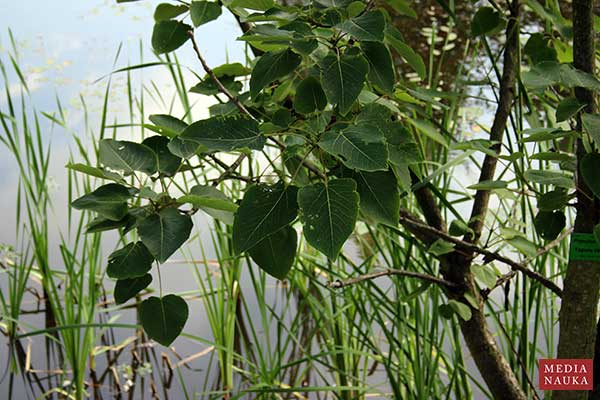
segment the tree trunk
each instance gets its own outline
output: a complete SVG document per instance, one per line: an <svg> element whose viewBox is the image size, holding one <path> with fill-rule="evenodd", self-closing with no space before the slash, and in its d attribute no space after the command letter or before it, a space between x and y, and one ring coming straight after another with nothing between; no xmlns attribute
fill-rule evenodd
<svg viewBox="0 0 600 400"><path fill-rule="evenodd" d="M560 330L558 348L558 358L587 359L594 357L594 350L596 335L597 309L600 291L600 264L595 262L570 260L567 269L559 318ZM574 66L579 69L590 73L594 73L594 60L595 56L593 27L592 0L573 0L573 42ZM574 232L585 233L591 233L598 220L599 209L589 189L578 173L577 180L577 214L574 228ZM575 88L575 95L580 102L587 104L585 111L594 113L596 109L593 92L583 88ZM552 398L556 400L571 399L583 399L587 398L587 393L580 391L555 391ZM577 146L577 153L578 163L585 154L582 141L578 139ZM581 121L578 120L578 130L581 131Z"/></svg>

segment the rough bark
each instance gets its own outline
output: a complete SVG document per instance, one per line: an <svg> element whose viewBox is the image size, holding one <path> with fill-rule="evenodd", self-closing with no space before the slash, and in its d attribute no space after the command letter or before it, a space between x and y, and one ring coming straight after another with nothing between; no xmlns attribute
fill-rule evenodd
<svg viewBox="0 0 600 400"><path fill-rule="evenodd" d="M559 318L560 329L557 358L593 358L596 335L597 312L600 290L600 265L594 262L584 261L570 261L567 268ZM573 42L574 66L579 69L594 74L594 42L592 0L573 0ZM589 189L578 173L577 182L577 213L574 228L574 232L585 233L592 232L594 225L598 222L599 208ZM593 92L583 88L575 88L575 95L579 101L587 104L585 111L594 113L596 109ZM555 391L552 398L558 400L569 399L583 399L587 398L587 393L579 391ZM580 139L577 144L577 157L579 161L586 154ZM577 130L581 130L581 121L579 121Z"/></svg>

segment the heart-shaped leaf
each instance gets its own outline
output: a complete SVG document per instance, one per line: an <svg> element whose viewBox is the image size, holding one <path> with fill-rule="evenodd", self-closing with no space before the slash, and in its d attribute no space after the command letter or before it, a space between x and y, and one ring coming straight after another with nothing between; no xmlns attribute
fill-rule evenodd
<svg viewBox="0 0 600 400"><path fill-rule="evenodd" d="M297 198L297 186L286 186L282 181L274 185L254 185L245 194L235 216L232 237L234 249L239 254L253 247L270 235L278 231L290 223L296 218L298 209Z"/></svg>
<svg viewBox="0 0 600 400"><path fill-rule="evenodd" d="M192 1L190 5L190 13L192 21L194 26L197 27L211 21L216 19L220 16L222 11L219 3L210 1Z"/></svg>
<svg viewBox="0 0 600 400"><path fill-rule="evenodd" d="M126 216L128 208L126 201L132 197L134 192L130 189L124 186L115 183L111 183L99 187L95 190L73 201L70 205L76 209L93 211L113 221L118 221Z"/></svg>
<svg viewBox="0 0 600 400"><path fill-rule="evenodd" d="M320 64L321 70L321 82L328 100L332 104L338 106L340 113L344 115L348 113L361 91L364 85L365 79L369 69L368 63L362 55L354 55L344 54L340 56L336 55L329 55L322 60Z"/></svg>
<svg viewBox="0 0 600 400"><path fill-rule="evenodd" d="M534 224L539 235L546 240L553 240L557 238L560 233L566 225L566 219L565 215L563 211L540 211L536 216L534 220Z"/></svg>
<svg viewBox="0 0 600 400"><path fill-rule="evenodd" d="M193 224L190 216L181 214L176 208L166 208L157 213L152 214L141 220L138 224L137 230L142 242L159 262L163 263L186 242L190 235Z"/></svg>
<svg viewBox="0 0 600 400"><path fill-rule="evenodd" d="M188 32L192 30L191 26L175 20L164 20L156 23L154 26L152 37L152 46L157 53L167 53L175 50L182 46L189 38Z"/></svg>
<svg viewBox="0 0 600 400"><path fill-rule="evenodd" d="M188 318L188 308L187 304L181 297L174 295L168 295L161 298L155 297L151 297L143 301L140 306L140 318L142 326L147 335L152 339L165 346L169 346L179 335L182 331Z"/></svg>
<svg viewBox="0 0 600 400"><path fill-rule="evenodd" d="M248 250L249 255L256 264L267 273L278 279L283 280L291 268L295 259L297 244L297 234L294 228L288 226L268 236L252 248Z"/></svg>
<svg viewBox="0 0 600 400"><path fill-rule="evenodd" d="M158 163L157 157L153 151L145 145L128 141L120 141L112 139L102 139L99 145L99 161L103 165L116 170L121 170L127 173L132 173L135 171L140 171L150 175L157 171Z"/></svg>
<svg viewBox="0 0 600 400"><path fill-rule="evenodd" d="M142 242L133 242L126 245L125 247L114 252L110 255L108 261L107 274L110 278L119 279L136 278L144 275L151 269L154 258Z"/></svg>
<svg viewBox="0 0 600 400"><path fill-rule="evenodd" d="M586 184L597 198L600 198L600 181L598 173L600 170L600 154L596 153L587 153L582 159L580 163L580 172L583 179Z"/></svg>
<svg viewBox="0 0 600 400"><path fill-rule="evenodd" d="M298 203L300 207L304 234L308 243L331 259L336 259L341 248L354 229L358 213L359 196L356 190L356 182L351 179L344 178L329 181L327 185L320 183L302 187L298 193Z"/></svg>
<svg viewBox="0 0 600 400"><path fill-rule="evenodd" d="M125 303L130 299L134 297L140 292L150 285L152 281L152 277L149 273L139 277L128 279L122 279L118 280L115 286L114 293L115 303L119 305Z"/></svg>

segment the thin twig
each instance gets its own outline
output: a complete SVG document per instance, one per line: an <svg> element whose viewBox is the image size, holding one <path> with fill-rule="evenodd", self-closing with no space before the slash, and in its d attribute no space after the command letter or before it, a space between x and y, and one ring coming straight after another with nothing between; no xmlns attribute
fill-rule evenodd
<svg viewBox="0 0 600 400"><path fill-rule="evenodd" d="M416 278L450 288L458 287L457 285L449 281L427 274L404 270L396 269L387 269L370 273L345 280L338 280L330 282L328 286L335 289L342 288L359 283L385 276L390 276L394 275L399 276L403 276Z"/></svg>
<svg viewBox="0 0 600 400"><path fill-rule="evenodd" d="M220 81L212 69L210 68L201 54L199 48L195 39L193 31L188 31L188 35L190 38L196 55L205 71L217 86L220 92L222 93L244 114L256 121L256 119L246 108L239 100L239 99L231 94Z"/></svg>
<svg viewBox="0 0 600 400"><path fill-rule="evenodd" d="M522 262L523 265L527 265L538 257L547 253L557 246L567 237L573 232L573 227L566 230L558 237L544 246L545 247L540 248L534 257L530 257ZM512 270L511 272L504 274L498 278L494 286L490 288L487 288L481 291L481 294L484 299L487 298L492 291L497 288L504 285L505 283L509 281L516 275L516 271Z"/></svg>
<svg viewBox="0 0 600 400"><path fill-rule="evenodd" d="M412 218L406 213L401 211L400 224L414 228L411 230L416 231L439 238L454 244L459 247L466 250L483 255L486 260L496 260L509 266L513 269L521 272L530 278L537 281L560 297L563 291L554 283L547 278L528 268L524 263L520 263L498 253L481 248L476 245L451 236L428 225Z"/></svg>

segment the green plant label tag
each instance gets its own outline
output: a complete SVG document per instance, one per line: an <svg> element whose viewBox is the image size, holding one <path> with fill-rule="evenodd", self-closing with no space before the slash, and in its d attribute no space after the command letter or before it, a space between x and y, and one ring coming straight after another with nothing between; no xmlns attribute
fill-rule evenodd
<svg viewBox="0 0 600 400"><path fill-rule="evenodd" d="M570 261L600 261L600 244L596 240L594 234L582 233L573 233L571 237L569 257Z"/></svg>

